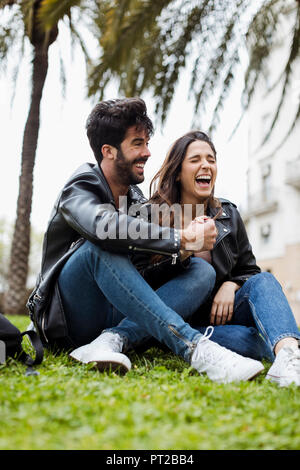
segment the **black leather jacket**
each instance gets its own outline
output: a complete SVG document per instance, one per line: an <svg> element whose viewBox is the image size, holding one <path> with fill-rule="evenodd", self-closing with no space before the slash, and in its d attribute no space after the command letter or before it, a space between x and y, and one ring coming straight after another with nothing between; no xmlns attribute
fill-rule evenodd
<svg viewBox="0 0 300 470"><path fill-rule="evenodd" d="M229 201L224 199L219 199L222 205L222 214L215 222L218 233L215 245L211 253L212 257L212 264L216 271L216 288L217 290L224 281L233 281L242 286L251 276L261 272L260 268L256 265L256 260L249 242L245 227L236 205ZM217 209L210 209L208 215L213 216L217 213Z"/></svg>
<svg viewBox="0 0 300 470"><path fill-rule="evenodd" d="M63 266L69 258L85 240L98 244L105 250L128 254L142 252L163 254L177 262L180 246L180 237L177 230L171 230L138 218L138 208L146 201L140 189L135 186L130 187L127 200L127 211L117 210L110 188L101 169L95 164L87 163L79 167L66 184L59 196L52 212L44 238L41 269L35 288L29 298L27 305L32 319L44 343L55 344L59 346L70 347L74 346L68 337L68 333L60 295L56 281ZM131 223L139 224L139 228L143 233L143 238L131 237L129 227ZM99 232L108 234L106 238L99 238Z"/></svg>
<svg viewBox="0 0 300 470"><path fill-rule="evenodd" d="M189 320L189 323L194 327L211 324L209 319L213 298L223 282L227 281L231 281L235 282L241 286L252 276L261 272L260 268L258 267L250 244L248 238L245 227L237 208L234 204L227 200L219 199L221 201L223 210L222 215L215 221L218 232L216 243L211 253L212 257L212 264L216 272L216 280L215 287L209 298ZM211 209L210 214L212 216L216 214L216 209Z"/></svg>
<svg viewBox="0 0 300 470"><path fill-rule="evenodd" d="M251 276L261 272L260 268L256 264L256 260L253 254L251 246L248 239L244 224L238 211L236 205L225 199L219 199L222 205L222 213L215 222L218 233L215 245L211 252L212 264L216 272L216 283L212 296L224 281L232 281L241 285ZM155 265L149 263L149 256L141 255L135 255L133 261L141 273L153 288L157 288L171 278L180 269L178 262L175 266L171 266L169 260L166 256L162 261ZM212 217L217 213L219 209L209 208L207 215ZM186 260L185 264L189 263Z"/></svg>

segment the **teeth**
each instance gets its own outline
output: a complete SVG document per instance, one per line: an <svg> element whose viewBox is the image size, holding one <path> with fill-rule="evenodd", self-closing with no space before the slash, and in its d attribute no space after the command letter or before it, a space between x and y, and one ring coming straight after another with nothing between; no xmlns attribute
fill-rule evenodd
<svg viewBox="0 0 300 470"><path fill-rule="evenodd" d="M210 181L211 179L212 178L208 175L198 175L196 178L196 180L200 179L204 179Z"/></svg>
<svg viewBox="0 0 300 470"><path fill-rule="evenodd" d="M143 163L139 163L135 165L140 168L144 168L145 164Z"/></svg>

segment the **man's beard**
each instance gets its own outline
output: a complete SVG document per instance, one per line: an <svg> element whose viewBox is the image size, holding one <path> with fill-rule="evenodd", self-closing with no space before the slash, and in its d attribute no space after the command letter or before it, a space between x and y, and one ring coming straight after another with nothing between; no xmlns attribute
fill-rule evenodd
<svg viewBox="0 0 300 470"><path fill-rule="evenodd" d="M116 172L120 179L120 183L125 185L138 184L144 182L144 175L139 175L135 174L132 168L136 163L141 162L145 162L146 158L139 158L133 161L128 161L121 150L117 150L117 157L115 161Z"/></svg>

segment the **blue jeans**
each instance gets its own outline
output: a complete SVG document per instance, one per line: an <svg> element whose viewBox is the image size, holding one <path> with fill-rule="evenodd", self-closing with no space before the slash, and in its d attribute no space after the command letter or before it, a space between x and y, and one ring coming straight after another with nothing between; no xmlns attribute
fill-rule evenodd
<svg viewBox="0 0 300 470"><path fill-rule="evenodd" d="M274 347L279 340L285 337L293 337L300 340L300 333L290 307L280 285L273 275L267 272L263 272L249 278L235 294L234 313L232 319L228 324L215 327L213 334L210 339L222 345L243 355L257 359L265 358L273 362L274 358ZM201 334L205 331L206 326L202 324L202 326L194 326Z"/></svg>
<svg viewBox="0 0 300 470"><path fill-rule="evenodd" d="M106 251L87 241L69 258L59 275L58 284L61 295L70 336L74 343L79 346L90 342L102 333L104 329L111 329L121 335L126 345L134 345L139 344L152 336L189 362L191 354L201 335L198 331L190 326L184 319L190 317L210 295L215 283L215 272L211 265L200 258L192 259L189 267L176 277L165 284L155 291L150 287L136 269L127 256Z"/></svg>

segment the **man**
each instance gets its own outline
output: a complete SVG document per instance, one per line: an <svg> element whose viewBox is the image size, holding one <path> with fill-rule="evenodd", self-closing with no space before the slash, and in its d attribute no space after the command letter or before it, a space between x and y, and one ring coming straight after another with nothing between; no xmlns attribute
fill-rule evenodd
<svg viewBox="0 0 300 470"><path fill-rule="evenodd" d="M82 363L95 362L100 371L109 368L121 368L125 372L131 368L130 359L123 353L152 336L178 354L200 372L206 372L212 380L227 382L250 379L264 368L258 361L239 356L217 345L189 325L185 321L208 297L214 285L215 275L213 268L203 260L195 258L174 278L155 291L149 286L130 261L130 255L139 251L168 255L174 264L180 264L180 250L190 250L194 243L197 250L211 250L216 238L216 229L213 220L190 223L187 228L178 230L160 226L138 218L138 212L129 209L145 202L142 192L135 185L144 181L144 167L150 155L148 143L153 130L144 101L138 98L129 98L101 102L94 107L87 121L87 133L97 164L83 164L71 177L60 194L53 211L44 240L42 266L37 285L28 302L32 318L44 342L52 346L74 349L69 355Z"/></svg>

